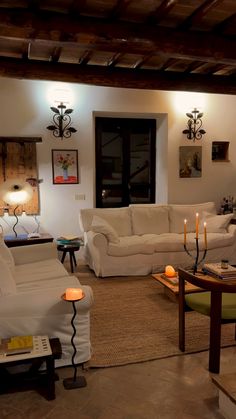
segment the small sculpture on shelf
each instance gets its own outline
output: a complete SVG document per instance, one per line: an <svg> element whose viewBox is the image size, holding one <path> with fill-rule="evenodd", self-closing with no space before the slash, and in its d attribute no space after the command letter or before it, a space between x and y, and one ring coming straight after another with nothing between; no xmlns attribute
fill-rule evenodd
<svg viewBox="0 0 236 419"><path fill-rule="evenodd" d="M224 197L221 204L220 211L221 214L226 214L231 213L233 212L233 208L236 206L236 202L234 202L234 197L232 196L227 196L229 197Z"/></svg>

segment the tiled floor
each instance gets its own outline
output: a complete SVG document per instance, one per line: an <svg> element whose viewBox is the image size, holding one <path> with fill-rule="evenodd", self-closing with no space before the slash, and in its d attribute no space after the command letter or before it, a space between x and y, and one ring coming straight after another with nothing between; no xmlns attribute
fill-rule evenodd
<svg viewBox="0 0 236 419"><path fill-rule="evenodd" d="M60 380L56 384L56 400L48 401L35 391L31 391L0 395L0 418L15 419L42 419L46 418L67 419L181 419L222 419L218 406L218 390L212 382L211 377L207 369L208 365L208 351L192 355L187 355L113 368L93 369L83 372L79 370L79 375L85 374L87 382L87 387L79 389L69 390L64 389L62 379L72 375L72 368L66 368L59 369ZM221 372L224 373L236 371L236 347L223 349L221 355Z"/></svg>

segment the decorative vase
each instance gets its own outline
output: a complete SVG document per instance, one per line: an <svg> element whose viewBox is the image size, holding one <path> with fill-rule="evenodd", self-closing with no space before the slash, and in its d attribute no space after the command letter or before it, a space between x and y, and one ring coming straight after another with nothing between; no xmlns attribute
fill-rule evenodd
<svg viewBox="0 0 236 419"><path fill-rule="evenodd" d="M63 170L63 178L64 180L68 180L68 169L66 168L64 169Z"/></svg>

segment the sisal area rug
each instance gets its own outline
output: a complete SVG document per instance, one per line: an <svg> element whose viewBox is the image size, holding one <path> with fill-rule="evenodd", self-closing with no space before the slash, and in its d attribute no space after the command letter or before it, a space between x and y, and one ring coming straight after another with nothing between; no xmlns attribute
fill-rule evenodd
<svg viewBox="0 0 236 419"><path fill-rule="evenodd" d="M150 276L144 277L115 277L103 279L96 279L92 273L86 273L86 271L77 274L81 283L90 285L94 293L94 305L91 311L91 340L93 353L89 366L94 367L106 367L124 365L184 354L178 349L178 304L171 301L164 295L162 286ZM186 353L192 353L207 350L209 346L209 318L194 312L187 312L186 317ZM234 337L234 324L222 325L222 346L230 346L235 344Z"/></svg>

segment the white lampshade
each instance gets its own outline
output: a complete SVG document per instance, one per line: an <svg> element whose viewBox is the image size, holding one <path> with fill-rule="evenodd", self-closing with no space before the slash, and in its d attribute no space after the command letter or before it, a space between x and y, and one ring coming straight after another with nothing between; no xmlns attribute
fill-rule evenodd
<svg viewBox="0 0 236 419"><path fill-rule="evenodd" d="M1 199L6 203L10 205L20 205L30 201L33 195L33 189L29 183L27 182L21 181L18 179L10 179L2 183L0 186L0 199Z"/></svg>

